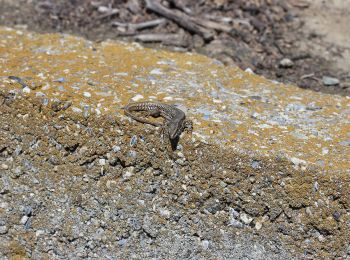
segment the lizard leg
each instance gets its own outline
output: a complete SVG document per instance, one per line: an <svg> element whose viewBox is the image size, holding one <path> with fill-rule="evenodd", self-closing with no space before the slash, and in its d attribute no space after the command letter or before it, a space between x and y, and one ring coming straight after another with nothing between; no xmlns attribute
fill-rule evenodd
<svg viewBox="0 0 350 260"><path fill-rule="evenodd" d="M191 133L193 130L193 124L191 120L185 120L183 123L183 128L187 130L186 131Z"/></svg>
<svg viewBox="0 0 350 260"><path fill-rule="evenodd" d="M155 109L147 111L146 115L148 116L157 117L161 116L161 111L158 109Z"/></svg>
<svg viewBox="0 0 350 260"><path fill-rule="evenodd" d="M169 137L169 135L168 124L163 124L160 128L160 132L162 139L162 143L164 143L165 142L167 137Z"/></svg>

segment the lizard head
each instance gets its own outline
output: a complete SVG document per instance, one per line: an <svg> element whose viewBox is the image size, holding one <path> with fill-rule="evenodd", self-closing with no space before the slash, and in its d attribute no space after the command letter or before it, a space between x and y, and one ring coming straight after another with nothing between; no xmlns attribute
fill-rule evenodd
<svg viewBox="0 0 350 260"><path fill-rule="evenodd" d="M183 120L179 120L181 121L176 121L170 122L168 125L168 129L169 137L172 141L173 140L180 136L183 130Z"/></svg>
<svg viewBox="0 0 350 260"><path fill-rule="evenodd" d="M180 121L171 122L169 123L167 127L168 127L169 138L173 140L174 139L180 136L182 132L185 128L191 132L192 130L192 122L189 120L178 120Z"/></svg>

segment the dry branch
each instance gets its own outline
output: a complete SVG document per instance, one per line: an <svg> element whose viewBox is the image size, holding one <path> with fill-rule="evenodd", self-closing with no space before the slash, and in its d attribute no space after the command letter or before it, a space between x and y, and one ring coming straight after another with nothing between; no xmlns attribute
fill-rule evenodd
<svg viewBox="0 0 350 260"><path fill-rule="evenodd" d="M137 35L133 38L137 41L139 41L145 43L149 43L160 42L166 45L171 45L176 46L187 47L189 43L185 35L180 33L181 34L143 34Z"/></svg>
<svg viewBox="0 0 350 260"><path fill-rule="evenodd" d="M131 23L121 23L116 21L112 23L113 26L122 27L126 28L125 29L125 30L133 32L139 30L155 27L166 22L166 19L160 18L162 19L157 19L149 21L139 23L135 24Z"/></svg>
<svg viewBox="0 0 350 260"><path fill-rule="evenodd" d="M223 24L208 20L201 19L195 18L191 18L191 20L199 25L200 25L207 28L213 29L219 31L221 31L229 33L232 29L232 27L227 25Z"/></svg>
<svg viewBox="0 0 350 260"><path fill-rule="evenodd" d="M171 10L165 7L155 0L146 0L146 8L152 11L157 13L162 16L167 18L168 19L173 21L190 32L195 33L201 36L207 41L213 39L213 32L204 28L193 22L191 17L184 13L180 11L176 10Z"/></svg>

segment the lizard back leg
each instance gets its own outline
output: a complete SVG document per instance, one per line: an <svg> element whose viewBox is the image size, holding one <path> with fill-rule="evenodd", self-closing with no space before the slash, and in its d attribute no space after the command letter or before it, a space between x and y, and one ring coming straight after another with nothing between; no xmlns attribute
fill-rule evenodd
<svg viewBox="0 0 350 260"><path fill-rule="evenodd" d="M161 116L161 111L158 109L153 109L148 111L147 111L146 115L149 116L156 117L154 118Z"/></svg>

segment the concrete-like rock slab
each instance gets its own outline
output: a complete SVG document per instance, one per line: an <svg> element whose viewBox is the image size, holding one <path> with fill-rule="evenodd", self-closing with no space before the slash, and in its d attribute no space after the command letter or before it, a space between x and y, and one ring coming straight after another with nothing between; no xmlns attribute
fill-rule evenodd
<svg viewBox="0 0 350 260"><path fill-rule="evenodd" d="M199 55L146 49L137 44L108 42L96 43L68 35L54 34L41 35L9 28L0 29L0 257L63 258L127 258L136 257L177 259L182 258L223 258L284 259L293 257L328 258L344 257L349 253L350 230L349 141L349 98L315 93L270 81ZM129 101L155 100L178 105L194 122L193 136L183 133L177 150L169 153L157 130L127 118L121 108Z"/></svg>
<svg viewBox="0 0 350 260"><path fill-rule="evenodd" d="M137 44L129 44L110 42L98 44L79 38L60 34L40 35L1 27L0 58L1 89L19 91L26 95L42 97L44 103L52 103L58 100L70 102L67 109L73 113L122 116L123 112L120 108L131 101L154 100L176 104L183 108L194 121L194 135L205 140L244 151L252 151L269 156L282 155L288 157L297 167L312 164L333 172L350 171L350 98L341 97L300 90L296 87L273 82L232 67L226 67L215 61L200 55L188 53L174 53L158 50L146 49ZM13 75L26 80L27 88L7 77Z"/></svg>

